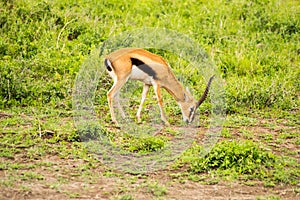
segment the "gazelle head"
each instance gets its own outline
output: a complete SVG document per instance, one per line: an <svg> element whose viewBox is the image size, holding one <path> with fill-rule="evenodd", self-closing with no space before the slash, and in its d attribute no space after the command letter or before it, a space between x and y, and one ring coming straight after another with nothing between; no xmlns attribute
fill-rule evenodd
<svg viewBox="0 0 300 200"><path fill-rule="evenodd" d="M191 123L194 119L197 108L199 107L206 98L208 94L209 89L214 76L212 76L209 80L209 81L203 94L201 98L197 101L195 100L188 89L188 87L184 93L184 101L178 102L179 106L180 106L183 118L183 121L187 123Z"/></svg>
<svg viewBox="0 0 300 200"><path fill-rule="evenodd" d="M181 102L178 102L179 105L181 109L183 120L183 121L187 123L191 123L194 120L195 112L197 108L197 103L188 90L184 93L185 100Z"/></svg>

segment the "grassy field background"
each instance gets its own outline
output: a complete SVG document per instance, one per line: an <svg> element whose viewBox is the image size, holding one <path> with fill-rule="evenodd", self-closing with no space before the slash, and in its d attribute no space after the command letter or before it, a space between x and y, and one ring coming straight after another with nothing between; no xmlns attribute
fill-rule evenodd
<svg viewBox="0 0 300 200"><path fill-rule="evenodd" d="M74 198L89 199L93 198L112 199L192 199L196 197L207 199L295 199L299 198L299 182L300 90L300 2L295 0L231 0L145 1L116 1L66 1L0 0L0 7L0 178L0 199ZM198 140L169 168L154 173L133 175L116 171L101 163L96 156L88 152L81 142L73 122L72 101L72 90L76 76L82 64L92 51L109 38L125 31L138 29L145 27L167 28L181 33L195 40L208 54L218 68L225 83L225 95L227 116L220 141L207 157L198 157L201 150L201 139L208 126L210 106L208 102L203 105L201 120L203 124L197 135ZM97 113L107 113L105 119L114 137L115 143L132 152L159 151L181 120L180 112L170 104L166 103L166 110L173 120L170 127L163 130L160 136L149 138L145 144L142 139L126 137L120 140L120 133L109 126L109 113L106 104L106 93L112 85L111 78L105 77L99 83L97 96ZM168 51L156 51L161 55L175 68L190 65ZM198 77L191 75L188 70L182 70L179 75L189 76L189 83L199 83ZM196 84L193 89L200 92L203 86Z"/></svg>

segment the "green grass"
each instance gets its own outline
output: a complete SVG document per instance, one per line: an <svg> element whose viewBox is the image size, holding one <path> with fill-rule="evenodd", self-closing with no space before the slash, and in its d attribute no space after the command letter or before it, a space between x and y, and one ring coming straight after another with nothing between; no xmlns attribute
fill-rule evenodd
<svg viewBox="0 0 300 200"><path fill-rule="evenodd" d="M156 182L152 183L149 183L147 187L146 185L147 189L147 192L151 193L152 194L154 195L152 196L159 197L163 196L167 194L167 190L164 186L160 185Z"/></svg>
<svg viewBox="0 0 300 200"><path fill-rule="evenodd" d="M123 148L128 150L132 152L135 152L144 153L156 151L161 149L164 148L166 139L163 138L147 136L147 137L130 138L128 139L125 138L125 142L120 146L123 146Z"/></svg>
<svg viewBox="0 0 300 200"><path fill-rule="evenodd" d="M82 1L71 1L62 0L46 1L24 0L16 1L7 0L0 3L0 191L10 191L15 194L30 194L36 183L51 191L55 191L65 198L81 198L95 188L107 189L100 198L113 199L136 199L137 194L143 194L159 199L167 198L175 189L168 187L178 182L184 184L190 181L208 185L217 185L221 182L236 182L253 187L260 186L275 188L279 185L283 187L294 188L294 192L288 192L291 196L299 194L299 157L300 57L300 2L292 0L253 0L181 1L177 0L149 1ZM202 132L197 135L195 145L186 151L171 168L159 171L159 177L151 178L147 175L131 175L115 172L108 166L103 166L96 155L90 153L80 140L100 137L94 129L88 129L83 133L75 127L72 108L72 90L77 75L86 58L106 40L125 31L138 29L145 27L166 28L184 34L198 43L215 63L225 84L226 111L227 115L219 142L206 157L200 157ZM165 108L173 127L166 128L154 136L135 136L121 132L111 125L109 111L106 100L106 94L113 83L106 73L99 81L94 101L96 114L105 123L101 132L110 138L111 143L132 154L144 154L158 152L166 147L171 139L181 135L175 128L182 123L179 106L163 91ZM149 50L163 56L174 70L175 75L199 97L205 85L200 72L184 58L162 49L150 48ZM151 89L142 117L144 125L153 118L151 111L157 105ZM208 100L201 107L201 129L208 130L211 106ZM141 87L133 92L129 104L130 117L133 122L141 94ZM257 195L256 199L284 199L281 193ZM104 177L104 183L114 182L111 190L98 181ZM67 184L86 185L75 191Z"/></svg>
<svg viewBox="0 0 300 200"><path fill-rule="evenodd" d="M70 96L73 81L84 58L96 47L101 45L103 41L111 36L112 26L114 34L140 27L153 27L168 28L181 32L194 39L211 55L226 81L226 98L229 112L235 112L246 106L252 108L269 108L291 109L299 106L299 92L300 86L298 81L300 73L298 68L299 62L299 2L290 0L286 3L279 1L224 1L218 0L211 4L207 1L199 2L188 1L184 3L177 1L165 1L161 3L157 1L143 1L139 3L128 1L113 2L108 3L92 2L86 4L80 1L76 4L63 1L40 2L32 1L15 1L13 7L10 1L1 2L1 39L0 43L1 71L1 77L0 104L3 109L15 105L36 105L47 104L53 106L71 107ZM176 56L168 56L163 52L157 52L168 58L172 66L183 65L182 61L178 63ZM198 77L190 76L190 82L194 82ZM63 11L68 8L68 12ZM110 86L105 83L105 87Z"/></svg>

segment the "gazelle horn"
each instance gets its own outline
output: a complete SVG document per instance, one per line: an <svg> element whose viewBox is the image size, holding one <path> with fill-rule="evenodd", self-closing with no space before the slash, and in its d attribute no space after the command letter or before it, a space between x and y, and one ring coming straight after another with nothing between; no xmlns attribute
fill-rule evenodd
<svg viewBox="0 0 300 200"><path fill-rule="evenodd" d="M214 74L212 77L211 76L208 82L205 90L203 94L199 100L196 105L196 109L201 105L206 98L208 94L210 86L212 81L215 76Z"/></svg>

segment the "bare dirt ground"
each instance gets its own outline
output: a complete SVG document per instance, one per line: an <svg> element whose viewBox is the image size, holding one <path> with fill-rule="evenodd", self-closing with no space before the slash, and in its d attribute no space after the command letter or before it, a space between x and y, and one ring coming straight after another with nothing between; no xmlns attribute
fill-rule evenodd
<svg viewBox="0 0 300 200"><path fill-rule="evenodd" d="M103 176L101 168L93 170L95 180L84 180L74 177L69 177L62 172L67 170L78 164L68 161L62 161L56 158L49 158L55 160L57 165L53 166L54 170L52 173L40 169L45 178L41 181L37 181L25 182L20 180L15 182L15 187L1 188L0 194L2 199L78 199L118 199L126 194L131 194L134 199L208 199L248 200L260 198L263 199L269 199L273 196L283 199L299 199L299 195L294 192L292 187L284 186L279 185L271 188L265 187L260 184L253 186L248 186L235 182L230 182L222 181L213 185L205 185L195 182L187 180L181 182L168 177L169 171L163 171L133 180L130 174L122 177L109 177ZM153 184L166 189L163 191L155 187L150 187ZM58 177L66 179L58 184ZM6 177L2 170L1 177ZM21 189L18 185L22 185ZM57 172L55 168L59 169Z"/></svg>
<svg viewBox="0 0 300 200"><path fill-rule="evenodd" d="M280 184L270 187L265 187L261 181L255 180L250 184L246 184L239 180L219 180L205 184L185 178L179 178L173 175L177 173L184 173L184 168L176 171L169 169L160 170L156 172L142 175L134 175L113 171L99 162L87 170L88 160L70 158L66 157L62 158L57 155L44 155L37 159L28 161L20 152L16 158L0 158L1 164L8 161L26 164L27 167L14 170L0 170L0 200L13 199L121 199L187 199L211 199L216 200L221 199L235 200L269 199L280 199L293 200L300 199L299 189L300 185L288 185ZM232 138L249 137L253 140L267 141L275 153L280 152L288 155L292 152L292 157L296 158L299 163L299 145L288 142L289 138L283 138L282 144L274 143L274 138L280 138L281 130L299 132L294 126L289 126L282 124L279 126L262 126L262 121L256 126L226 127L228 128ZM268 141L268 136L273 137L272 141ZM31 164L35 166L31 168Z"/></svg>

